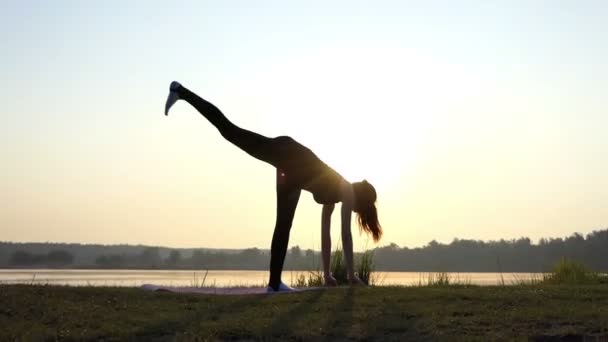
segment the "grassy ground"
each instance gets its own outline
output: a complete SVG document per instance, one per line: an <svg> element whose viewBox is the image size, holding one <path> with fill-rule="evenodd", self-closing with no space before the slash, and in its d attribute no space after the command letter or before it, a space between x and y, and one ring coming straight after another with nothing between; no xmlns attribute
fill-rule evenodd
<svg viewBox="0 0 608 342"><path fill-rule="evenodd" d="M53 340L57 339L116 340L131 339L146 340L269 340L416 340L571 340L608 341L608 285L572 286L517 286L475 287L469 286L400 288L394 287L352 288L344 287L291 294L234 296L191 295L147 292L134 288L110 288L13 285L0 285L0 340Z"/></svg>

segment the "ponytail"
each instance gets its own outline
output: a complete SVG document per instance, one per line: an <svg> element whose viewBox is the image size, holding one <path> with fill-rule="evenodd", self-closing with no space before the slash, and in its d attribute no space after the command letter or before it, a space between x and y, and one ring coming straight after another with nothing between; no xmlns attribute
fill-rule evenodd
<svg viewBox="0 0 608 342"><path fill-rule="evenodd" d="M364 231L372 236L374 242L378 242L382 235L382 228L379 222L378 218L377 209L375 203L371 203L371 204L357 211L357 219L359 226L360 230Z"/></svg>

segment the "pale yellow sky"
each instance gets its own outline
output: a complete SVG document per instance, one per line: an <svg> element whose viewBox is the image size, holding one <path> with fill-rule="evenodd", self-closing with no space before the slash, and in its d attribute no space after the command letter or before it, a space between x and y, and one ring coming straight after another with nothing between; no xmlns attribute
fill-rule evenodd
<svg viewBox="0 0 608 342"><path fill-rule="evenodd" d="M4 91L0 151L3 163L0 185L0 240L143 244L181 247L270 248L275 206L273 169L231 146L192 107L178 102L168 118L161 114L169 82L175 78L217 105L236 124L269 136L290 135L311 148L325 161L353 182L367 177L378 189L380 218L386 232L381 243L420 247L433 239L449 243L454 237L480 239L555 237L605 228L608 221L608 144L604 136L608 113L603 89L608 89L607 49L604 23L594 16L600 9L589 6L568 12L552 9L540 19L532 6L509 11L499 6L458 8L454 14L445 13L446 4L414 9L386 3L371 11L344 6L335 14L300 13L277 3L271 10L218 8L209 4L176 10L160 21L166 7L126 8L124 16L87 8L69 8L80 16L21 7L12 9L16 17L40 19L34 27L17 20L13 23L7 62L0 67L11 85ZM320 208L308 193L302 193L289 245L320 249ZM355 234L355 249L374 246L366 237ZM339 219L334 218L332 236L339 241ZM142 14L134 23L129 19L131 11Z"/></svg>

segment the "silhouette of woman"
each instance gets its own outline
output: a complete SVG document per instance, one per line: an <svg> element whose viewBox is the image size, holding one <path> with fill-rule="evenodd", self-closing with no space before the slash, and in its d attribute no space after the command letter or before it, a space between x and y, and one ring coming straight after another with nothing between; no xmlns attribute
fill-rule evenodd
<svg viewBox="0 0 608 342"><path fill-rule="evenodd" d="M178 100L183 99L191 105L216 127L224 138L250 155L275 167L277 171L276 182L277 204L276 222L271 247L270 274L267 292L284 291L294 291L280 280L288 243L290 231L301 190L309 190L317 203L322 204L322 254L325 284L329 286L336 286L336 281L329 269L331 249L330 230L331 217L336 203L341 202L342 240L348 279L351 284L364 284L354 273L351 227L351 214L353 210L357 215L360 229L371 235L374 241L378 241L382 234L375 204L377 195L373 186L366 181L351 183L323 162L309 149L288 136L282 136L271 138L243 129L230 122L218 108L189 90L174 80L171 84L165 107L165 115Z"/></svg>

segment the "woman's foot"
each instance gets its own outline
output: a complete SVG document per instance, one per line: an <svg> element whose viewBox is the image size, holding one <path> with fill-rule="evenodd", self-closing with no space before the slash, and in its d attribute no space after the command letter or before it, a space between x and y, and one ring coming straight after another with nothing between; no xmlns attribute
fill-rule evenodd
<svg viewBox="0 0 608 342"><path fill-rule="evenodd" d="M287 292L291 292L298 291L298 290L289 286L288 286L282 282L279 285L279 286L278 290L275 290L270 286L267 287L267 293Z"/></svg>
<svg viewBox="0 0 608 342"><path fill-rule="evenodd" d="M338 284L336 279L331 275L324 275L324 285L327 286L337 286Z"/></svg>
<svg viewBox="0 0 608 342"><path fill-rule="evenodd" d="M368 286L356 275L349 277L348 282L349 280L350 285L361 286Z"/></svg>
<svg viewBox="0 0 608 342"><path fill-rule="evenodd" d="M170 84L170 89L169 94L166 101L165 108L165 115L168 115L168 113L171 107L180 99L179 95L177 91L181 86L182 85L178 82L174 81Z"/></svg>

